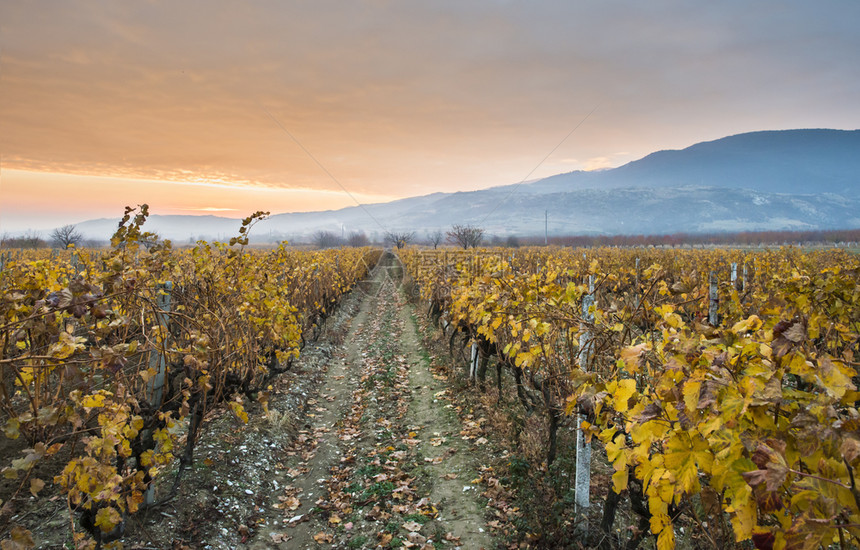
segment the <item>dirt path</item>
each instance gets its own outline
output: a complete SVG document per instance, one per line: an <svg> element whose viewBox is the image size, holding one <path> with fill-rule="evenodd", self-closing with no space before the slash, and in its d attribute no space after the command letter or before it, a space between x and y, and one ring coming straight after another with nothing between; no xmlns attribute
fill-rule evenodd
<svg viewBox="0 0 860 550"><path fill-rule="evenodd" d="M365 296L329 372L309 419L285 466L290 475L284 483L284 492L271 502L286 512L280 522L259 530L247 548L373 548L377 547L452 548L492 548L477 490L470 482L477 474L459 419L438 397L445 384L430 373L428 357L416 334L411 309L400 292L401 268L395 257L387 256L376 269L371 283L362 288Z"/></svg>
<svg viewBox="0 0 860 550"><path fill-rule="evenodd" d="M477 477L477 454L470 452L472 446L483 444L482 439L470 433L469 426L464 427L450 405L439 399L447 391L445 379L431 373L429 358L416 334L415 321L410 307L402 307L400 311L401 322L406 326L402 336L402 342L411 359L410 385L413 389L413 399L407 416L410 424L424 436L417 449L426 462L425 468L432 482L430 497L442 511L440 521L444 521L450 530L460 538L463 548L491 548L491 542L484 520L485 510L478 502L479 487L471 482Z"/></svg>

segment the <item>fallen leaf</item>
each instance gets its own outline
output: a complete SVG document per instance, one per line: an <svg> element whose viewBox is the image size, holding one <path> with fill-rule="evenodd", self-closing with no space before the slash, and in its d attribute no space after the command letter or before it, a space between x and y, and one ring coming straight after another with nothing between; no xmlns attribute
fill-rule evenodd
<svg viewBox="0 0 860 550"><path fill-rule="evenodd" d="M313 538L316 542L320 544L325 543L332 543L334 539L333 535L324 532L320 532L313 536Z"/></svg>
<svg viewBox="0 0 860 550"><path fill-rule="evenodd" d="M447 532L444 536L444 540L458 544L460 543L460 537L458 536L454 536L452 532Z"/></svg>
<svg viewBox="0 0 860 550"><path fill-rule="evenodd" d="M293 538L285 533L270 533L273 543L282 543L287 541Z"/></svg>
<svg viewBox="0 0 860 550"><path fill-rule="evenodd" d="M421 524L414 521L410 521L403 524L402 525L403 528L410 532L417 532L421 530L422 526Z"/></svg>
<svg viewBox="0 0 860 550"><path fill-rule="evenodd" d="M28 550L36 547L31 532L17 525L11 529L11 539L3 542L2 546L4 550Z"/></svg>
<svg viewBox="0 0 860 550"><path fill-rule="evenodd" d="M32 478L30 485L30 492L33 496L37 496L40 491L44 488L45 484L43 480L36 478Z"/></svg>
<svg viewBox="0 0 860 550"><path fill-rule="evenodd" d="M287 497L285 501L284 500L284 505L288 510L293 511L297 510L301 504L299 499L295 497L291 496L292 497Z"/></svg>
<svg viewBox="0 0 860 550"><path fill-rule="evenodd" d="M416 532L410 532L407 538L408 538L409 542L420 545L425 543L427 539L422 535Z"/></svg>

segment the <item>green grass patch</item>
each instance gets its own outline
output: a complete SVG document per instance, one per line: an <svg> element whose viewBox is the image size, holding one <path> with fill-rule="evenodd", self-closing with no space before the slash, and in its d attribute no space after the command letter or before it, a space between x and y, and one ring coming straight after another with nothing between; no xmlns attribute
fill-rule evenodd
<svg viewBox="0 0 860 550"><path fill-rule="evenodd" d="M382 467L378 465L374 464L368 464L363 466L356 470L356 474L360 476L368 478L376 475L382 472Z"/></svg>
<svg viewBox="0 0 860 550"><path fill-rule="evenodd" d="M393 493L395 486L391 481L384 481L371 484L365 489L360 498L360 500L364 500L372 498L381 499L389 497Z"/></svg>
<svg viewBox="0 0 860 550"><path fill-rule="evenodd" d="M369 539L366 535L356 535L347 542L347 547L352 549L353 548L355 549L364 547L367 543Z"/></svg>

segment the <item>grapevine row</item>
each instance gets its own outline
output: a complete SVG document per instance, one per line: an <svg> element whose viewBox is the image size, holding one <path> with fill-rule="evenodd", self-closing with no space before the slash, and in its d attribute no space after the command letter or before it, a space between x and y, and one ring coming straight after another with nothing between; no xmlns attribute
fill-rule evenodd
<svg viewBox="0 0 860 550"><path fill-rule="evenodd" d="M153 482L178 460L177 474L164 499L174 494L185 469L190 465L204 418L213 408L226 407L241 421L249 420L244 406L250 398L266 407L271 378L289 368L307 339L315 338L340 298L365 277L382 252L368 248L314 251L248 249L248 231L266 213L259 212L244 220L238 236L227 243L199 243L192 249L179 250L143 230L148 211L145 204L137 211L128 208L107 252L77 251L60 256L8 262L0 275L0 365L0 407L5 417L5 437L23 442L19 456L3 458L2 473L12 486L9 502L28 493L36 496L52 482L64 492L70 511L78 510L82 529L73 535L79 547L113 545L121 536L127 516L157 502ZM38 472L55 471L53 477L37 478ZM23 537L20 529L12 532L13 539Z"/></svg>
<svg viewBox="0 0 860 550"><path fill-rule="evenodd" d="M458 333L478 352L471 372L483 387L489 358L512 375L524 410L545 414L548 427L546 463L554 461L556 432L573 419L587 439L599 439L615 472L602 523L610 525L622 494L628 496L661 550L675 547L675 523L681 519L698 526L706 542L714 548L751 540L757 548L809 548L860 543L860 420L857 369L860 338L860 258L841 251L807 253L791 248L761 252L592 249L534 249L463 252L406 250L399 253L434 315L454 339ZM717 281L716 296L711 295L711 281ZM740 275L732 281L732 263ZM717 322L708 313L714 305Z"/></svg>

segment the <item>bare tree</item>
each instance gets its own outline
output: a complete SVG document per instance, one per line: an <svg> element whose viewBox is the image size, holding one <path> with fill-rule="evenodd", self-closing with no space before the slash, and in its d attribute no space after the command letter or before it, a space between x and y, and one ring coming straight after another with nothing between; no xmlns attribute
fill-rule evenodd
<svg viewBox="0 0 860 550"><path fill-rule="evenodd" d="M349 234L347 240L347 244L352 247L361 247L368 246L370 242L366 234L362 231L354 231Z"/></svg>
<svg viewBox="0 0 860 550"><path fill-rule="evenodd" d="M447 232L447 238L449 242L465 249L478 247L482 241L484 230L476 226L455 224L450 231Z"/></svg>
<svg viewBox="0 0 860 550"><path fill-rule="evenodd" d="M441 230L437 230L427 234L428 241L433 247L435 250L443 242L444 236Z"/></svg>
<svg viewBox="0 0 860 550"><path fill-rule="evenodd" d="M341 240L339 236L332 232L320 230L320 231L315 232L312 238L313 243L319 248L331 248L340 246Z"/></svg>
<svg viewBox="0 0 860 550"><path fill-rule="evenodd" d="M58 247L67 248L71 245L77 246L84 238L83 234L79 232L74 224L69 224L55 229L51 232L50 237L53 244Z"/></svg>
<svg viewBox="0 0 860 550"><path fill-rule="evenodd" d="M391 231L386 233L386 242L388 242L398 249L402 249L407 244L414 240L415 236L415 232L395 232Z"/></svg>

